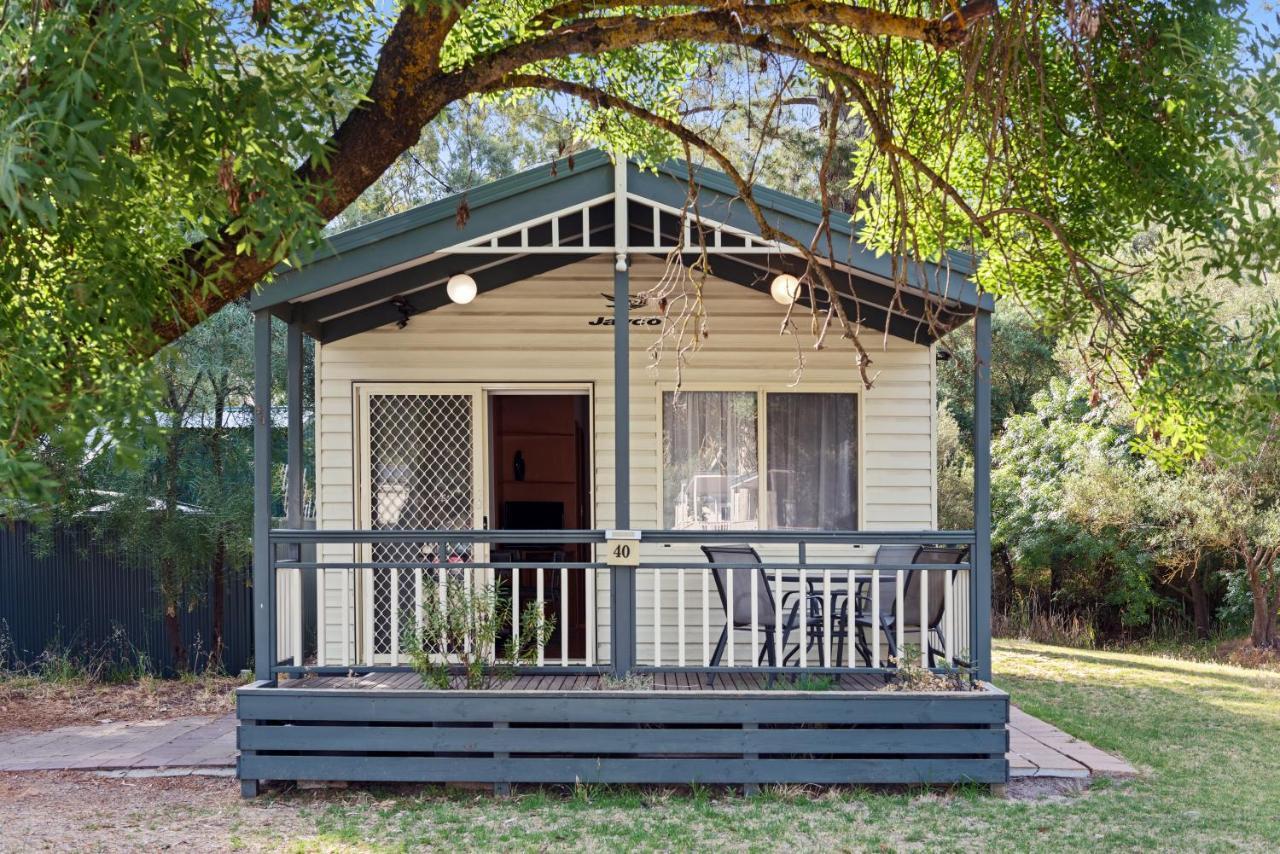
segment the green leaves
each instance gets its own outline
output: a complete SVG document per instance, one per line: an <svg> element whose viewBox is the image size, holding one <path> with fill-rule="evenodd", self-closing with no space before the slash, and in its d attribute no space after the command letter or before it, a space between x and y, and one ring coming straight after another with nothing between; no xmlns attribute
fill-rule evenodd
<svg viewBox="0 0 1280 854"><path fill-rule="evenodd" d="M1165 287L1197 269L1242 288L1258 282L1280 252L1274 189L1280 185L1280 65L1275 34L1248 23L1239 0L1126 0L1097 5L1011 0L953 50L864 31L823 12L777 25L780 4L591 6L536 0L407 3L396 47L386 55L388 100L368 95L376 59L393 25L387 6L368 0L211 4L189 0L127 0L106 4L73 1L59 4L9 4L0 26L0 405L0 491L28 489L33 451L48 436L75 447L97 426L120 432L138 408L139 360L182 329L210 293L240 294L270 266L317 242L324 224L417 136L402 116L456 120L458 105L479 94L547 113L578 138L652 161L685 151L670 133L631 115L543 92L494 93L492 81L512 72L546 75L596 90L712 136L718 129L690 120L710 100L709 118L737 110L745 119L735 161L755 177L767 138L784 136L767 103L797 93L813 104L786 137L811 159L785 176L840 191L867 244L902 258L900 276L957 248L975 254L982 287L1025 306L1048 332L1073 337L1100 379L1122 387L1143 420L1139 446L1174 463L1233 443L1232 431L1252 429L1235 411L1274 411L1274 399L1239 391L1240 384L1274 377L1271 345L1258 339L1275 321L1259 315L1224 337L1211 308ZM716 75L749 80L750 104L717 104ZM946 4L872 2L864 8L937 19ZM298 168L338 162L341 178L308 183ZM827 156L827 129L834 127L837 156ZM363 130L337 132L354 115Z"/></svg>
<svg viewBox="0 0 1280 854"><path fill-rule="evenodd" d="M217 275L193 281L184 254L199 238L223 232L245 251L278 258L292 239L312 240L322 224L294 171L305 158L321 152L332 129L329 117L343 115L368 83L376 16L365 2L275 3L270 27L258 32L244 5L214 6L189 0L125 0L111 4L9 4L0 30L0 177L0 423L0 495L29 494L41 479L31 464L42 437L76 449L96 427L122 435L144 406L143 356L154 347L153 327L172 315L185 294L219 288ZM229 157L236 164L227 189L218 187L219 169Z"/></svg>

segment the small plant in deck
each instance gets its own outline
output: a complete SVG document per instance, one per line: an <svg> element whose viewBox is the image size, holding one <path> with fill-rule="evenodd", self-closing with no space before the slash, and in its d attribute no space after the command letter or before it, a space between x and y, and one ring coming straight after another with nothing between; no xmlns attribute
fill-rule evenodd
<svg viewBox="0 0 1280 854"><path fill-rule="evenodd" d="M776 680L770 679L766 685L766 690L824 692L838 690L838 684L832 676L824 674L801 674L797 676L783 677Z"/></svg>
<svg viewBox="0 0 1280 854"><path fill-rule="evenodd" d="M884 689L889 691L948 692L965 692L975 690L970 674L966 669L949 667L939 670L931 670L921 664L921 647L907 644L903 648L901 658L893 662L898 668Z"/></svg>
<svg viewBox="0 0 1280 854"><path fill-rule="evenodd" d="M455 674L461 674L460 688L483 689L512 676L517 667L533 663L554 630L554 618L546 615L536 602L529 602L519 615L518 631L512 632L513 602L499 586L492 584L467 584L463 578L451 574L442 582L434 580L424 585L419 609L408 609L401 616L402 633L401 644L414 669L428 686L445 690L456 685ZM505 641L503 658L499 658L499 641Z"/></svg>
<svg viewBox="0 0 1280 854"><path fill-rule="evenodd" d="M654 690L654 683L653 676L631 672L620 677L610 673L602 673L597 684L598 690L619 691L649 691Z"/></svg>

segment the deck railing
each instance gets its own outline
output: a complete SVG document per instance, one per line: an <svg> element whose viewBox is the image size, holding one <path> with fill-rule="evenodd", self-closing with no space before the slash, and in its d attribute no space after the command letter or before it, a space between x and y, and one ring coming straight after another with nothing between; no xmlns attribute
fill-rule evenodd
<svg viewBox="0 0 1280 854"><path fill-rule="evenodd" d="M647 530L638 532L640 560L624 574L604 559L605 530L477 531L275 530L270 531L272 580L288 577L294 582L269 585L273 674L360 672L406 669L410 661L401 639L422 623L426 596L444 596L451 582L470 592L482 584L501 591L506 615L491 656L537 672L609 672L626 660L633 671L810 673L893 672L916 647L920 666L934 669L971 668L986 648L979 636L971 582L972 561L926 564L876 561L876 548L889 544L974 548L973 531L874 532ZM300 630L278 628L281 613L298 620L296 595L286 606L280 593L307 572L320 573L318 602L301 605L320 608L316 644L300 638ZM517 662L522 619L531 605L560 630ZM726 633L718 663L712 663L727 618L723 598L732 603L745 573L750 578L750 618ZM761 559L709 564L699 546L746 544L757 550ZM882 616L903 614L909 573L917 572L915 601L920 614L892 620L882 632ZM634 583L633 607L614 614L610 587ZM943 573L941 622L931 601L927 573ZM620 659L612 654L611 637L634 642L635 652ZM570 638L575 615L570 588L579 589L580 634ZM299 559L308 543L316 546L315 560ZM769 665L763 651L771 640L777 662ZM598 552L596 560L566 560L575 551L580 558ZM722 570L723 600L713 571ZM761 613L766 601L773 601L774 614ZM297 639L281 650L277 637ZM518 550L494 548L519 542ZM766 584L772 600L758 595Z"/></svg>

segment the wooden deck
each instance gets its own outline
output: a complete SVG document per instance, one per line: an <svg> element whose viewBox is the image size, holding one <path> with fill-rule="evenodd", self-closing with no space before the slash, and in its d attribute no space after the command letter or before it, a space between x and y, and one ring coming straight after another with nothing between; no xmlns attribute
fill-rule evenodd
<svg viewBox="0 0 1280 854"><path fill-rule="evenodd" d="M704 784L757 786L764 783L1005 783L1008 778L1008 695L985 682L970 692L910 692L881 690L882 676L842 673L837 690L796 690L780 676L771 691L763 673L724 673L708 688L703 674L666 672L650 675L652 689L630 683L617 687L597 675L556 673L522 675L484 690L428 690L415 672L393 671L357 676L324 676L248 685L237 690L239 773L245 794L254 794L261 780L320 780L487 783L504 792L512 783Z"/></svg>
<svg viewBox="0 0 1280 854"><path fill-rule="evenodd" d="M543 674L521 675L495 682L484 689L495 691L542 692L636 690L700 692L784 691L792 688L790 676L776 676L771 687L767 673L719 673L712 686L707 686L707 675L688 672L666 672L634 677L643 681L635 688L616 689L605 684L601 676L594 674ZM352 676L313 676L281 682L281 687L318 690L351 689L376 691L383 690L428 690L422 678L414 671L394 671ZM879 691L885 687L885 678L874 674L842 674L831 678L834 682L827 691ZM456 677L454 688L462 688L461 677Z"/></svg>

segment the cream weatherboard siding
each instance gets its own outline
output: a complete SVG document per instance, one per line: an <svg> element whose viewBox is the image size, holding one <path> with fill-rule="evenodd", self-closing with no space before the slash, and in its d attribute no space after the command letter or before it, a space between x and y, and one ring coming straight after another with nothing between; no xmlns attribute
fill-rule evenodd
<svg viewBox="0 0 1280 854"><path fill-rule="evenodd" d="M483 294L468 306L451 305L412 318L404 330L389 326L316 348L317 526L332 529L359 528L355 383L462 383L488 385L579 384L591 388L594 419L594 527L610 528L614 521L614 421L612 327L590 322L611 315L612 261L604 256ZM936 526L935 365L932 349L869 331L864 340L871 352L874 388L862 390L850 346L833 335L826 349L814 352L807 331L799 337L805 365L797 390L846 390L860 394L860 527L871 529L929 529ZM777 335L782 311L768 296L713 278L704 288L710 334L701 350L690 355L682 376L685 388L789 390L797 367L795 338ZM641 325L631 328L632 527L660 528L659 393L675 383L674 354L667 352L656 370L648 350L661 326ZM319 636L322 664L346 663L357 649L354 633L344 639L343 599L353 600L356 586L343 571L325 571L317 593L323 611ZM702 572L685 572L688 664L702 663ZM638 580L639 662L653 661L653 574L641 571ZM663 664L676 664L677 593L674 580L664 575L662 586ZM609 629L607 576L601 572L596 593L598 656L607 660ZM641 258L631 268L631 294L650 289L664 273L661 260ZM656 556L651 546L645 557L704 563L697 550L664 549ZM351 547L323 546L321 561L350 560ZM713 643L724 615L713 601L711 639ZM633 309L633 318L655 318L656 306Z"/></svg>

